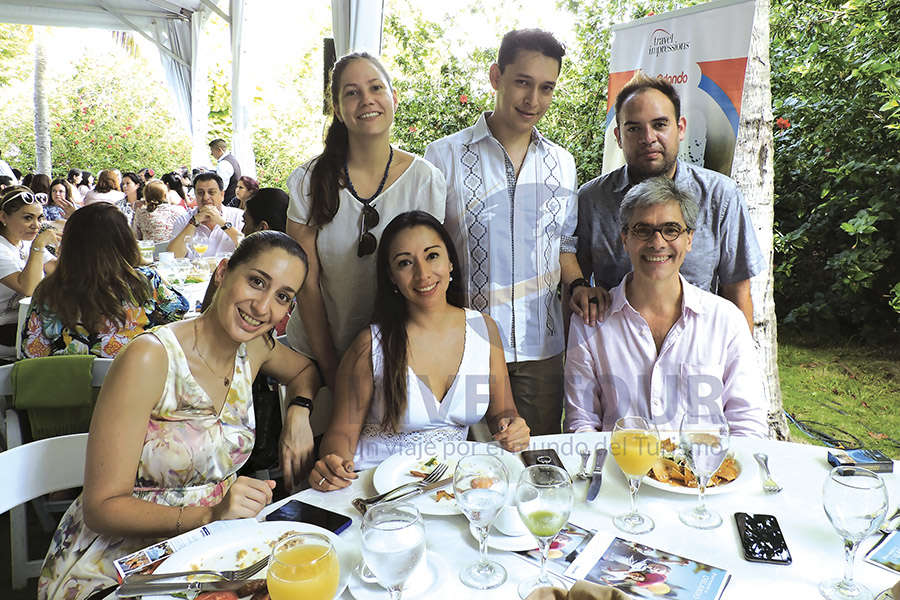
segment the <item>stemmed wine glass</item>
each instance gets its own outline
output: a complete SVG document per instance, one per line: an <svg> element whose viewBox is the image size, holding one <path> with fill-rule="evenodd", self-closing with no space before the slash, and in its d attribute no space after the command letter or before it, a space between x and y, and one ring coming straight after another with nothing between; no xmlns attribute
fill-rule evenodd
<svg viewBox="0 0 900 600"><path fill-rule="evenodd" d="M660 445L658 432L654 424L639 416L627 416L617 420L610 438L610 453L628 480L631 503L631 509L628 513L616 516L613 520L614 525L621 530L633 534L647 533L655 527L654 521L648 516L638 512L636 506L636 498L642 479L658 459Z"/></svg>
<svg viewBox="0 0 900 600"><path fill-rule="evenodd" d="M853 576L853 568L857 550L861 541L876 531L884 521L888 506L888 496L884 482L878 475L864 468L839 466L832 469L825 481L823 489L823 507L832 525L842 538L846 563L843 577L829 580L819 584L819 590L824 598L834 599L872 600L873 594L867 587L854 581Z"/></svg>
<svg viewBox="0 0 900 600"><path fill-rule="evenodd" d="M492 589L504 583L508 575L503 566L496 562L488 560L486 542L491 524L505 505L508 491L508 474L504 465L497 457L489 455L474 455L465 457L458 462L454 475L453 484L456 501L460 509L475 528L479 541L479 560L460 571L460 579L464 585L477 589Z"/></svg>
<svg viewBox="0 0 900 600"><path fill-rule="evenodd" d="M705 491L710 479L720 467L728 451L730 438L729 426L724 414L717 410L689 411L682 418L679 431L679 442L687 464L697 479L698 489L698 503L695 508L685 510L679 513L680 520L688 526L700 529L710 529L718 527L722 522L722 517L717 513L708 509L705 504Z"/></svg>
<svg viewBox="0 0 900 600"><path fill-rule="evenodd" d="M416 506L405 503L386 503L373 506L366 511L362 521L362 553L365 561L380 585L388 590L391 600L399 600L405 582L425 557L425 533L423 520Z"/></svg>
<svg viewBox="0 0 900 600"><path fill-rule="evenodd" d="M522 520L530 532L536 537L541 557L541 569L539 577L522 581L518 587L519 597L526 598L535 588L553 585L546 574L546 564L551 543L567 522L573 505L573 489L572 480L564 469L551 465L534 465L525 469L520 476L516 490L516 504Z"/></svg>

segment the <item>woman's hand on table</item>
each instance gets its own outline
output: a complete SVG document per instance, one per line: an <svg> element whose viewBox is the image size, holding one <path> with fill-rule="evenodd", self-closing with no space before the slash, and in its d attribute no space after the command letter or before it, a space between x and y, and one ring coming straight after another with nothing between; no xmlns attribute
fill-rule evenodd
<svg viewBox="0 0 900 600"><path fill-rule="evenodd" d="M276 483L272 480L261 480L244 476L239 476L232 485L221 502L212 508L213 520L223 520L255 517L262 509L272 501L272 492Z"/></svg>
<svg viewBox="0 0 900 600"><path fill-rule="evenodd" d="M299 406L291 406L287 409L285 422L281 432L280 445L280 456L286 490L292 491L314 459L314 438L309 420L308 410Z"/></svg>
<svg viewBox="0 0 900 600"><path fill-rule="evenodd" d="M314 467L309 476L309 482L312 488L321 491L331 491L349 486L358 476L353 470L353 462L345 459L336 454L328 454L316 462Z"/></svg>
<svg viewBox="0 0 900 600"><path fill-rule="evenodd" d="M497 421L498 429L492 436L495 441L499 442L504 449L511 452L517 452L527 448L530 441L530 430L525 421L521 416L514 417L503 417Z"/></svg>

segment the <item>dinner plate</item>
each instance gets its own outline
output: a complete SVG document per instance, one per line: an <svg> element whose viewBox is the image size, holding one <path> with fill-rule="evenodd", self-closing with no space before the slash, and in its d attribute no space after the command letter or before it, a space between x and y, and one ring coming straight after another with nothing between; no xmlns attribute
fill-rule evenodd
<svg viewBox="0 0 900 600"><path fill-rule="evenodd" d="M705 496L728 493L746 488L753 481L752 468L748 470L748 466L753 463L752 458L747 452L741 449L733 448L728 453L735 458L738 475L734 480L726 484L706 488ZM642 485L673 493L697 496L698 488L671 484L658 481L647 475L642 479Z"/></svg>
<svg viewBox="0 0 900 600"><path fill-rule="evenodd" d="M505 451L496 444L464 441L449 441L425 445L392 455L376 468L373 475L373 485L378 493L384 493L405 483L421 480L410 474L410 470L419 470L424 462L434 457L448 465L445 477L452 476L458 461L466 456L477 454L487 454L498 457L508 469L510 489L514 488L520 474L524 467L517 455ZM450 515L461 514L454 500L445 499L438 502L435 499L436 490L422 495L410 500L423 514L436 515ZM452 484L445 489L452 493Z"/></svg>
<svg viewBox="0 0 900 600"><path fill-rule="evenodd" d="M345 540L325 529L307 523L277 521L267 522L247 521L235 524L233 528L210 535L174 553L160 564L154 573L161 573L205 569L221 570L245 567L270 554L276 540L286 533L319 533L329 538L337 553L340 567L339 583L335 598L339 597L347 585L348 581L360 558L359 550ZM164 594L152 596L143 596L144 600L170 600L175 596ZM255 578L264 578L267 570L263 569Z"/></svg>
<svg viewBox="0 0 900 600"><path fill-rule="evenodd" d="M451 569L439 554L435 552L426 551L426 557L411 575L402 593L403 600L425 599L439 597L435 594L444 585L447 575ZM377 583L369 583L362 580L357 571L351 574L348 587L352 596L358 600L384 600L389 598L389 592Z"/></svg>
<svg viewBox="0 0 900 600"><path fill-rule="evenodd" d="M530 533L525 535L517 536L508 536L501 533L492 526L489 532L486 542L488 546L494 549L504 551L525 551L532 550L537 548L537 543L535 537ZM479 540L475 527L470 522L469 527L469 532L476 541L480 541Z"/></svg>

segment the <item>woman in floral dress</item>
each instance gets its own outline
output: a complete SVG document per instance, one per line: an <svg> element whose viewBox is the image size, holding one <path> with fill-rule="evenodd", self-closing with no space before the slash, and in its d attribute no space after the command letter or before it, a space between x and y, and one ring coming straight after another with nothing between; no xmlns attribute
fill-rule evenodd
<svg viewBox="0 0 900 600"><path fill-rule="evenodd" d="M118 355L105 381L94 411L87 453L84 491L65 514L51 542L38 585L38 599L79 600L116 583L113 560L153 543L216 520L254 517L271 500L274 483L236 475L255 443L251 383L259 369L287 384L290 398L311 395L319 381L311 362L273 339L270 330L282 319L306 276L306 257L299 245L281 232L260 232L247 237L228 261L223 261L214 273L219 287L211 307L198 318L161 327L135 339ZM290 405L282 437L282 467L287 471L303 467L311 457L312 443L307 407Z"/></svg>

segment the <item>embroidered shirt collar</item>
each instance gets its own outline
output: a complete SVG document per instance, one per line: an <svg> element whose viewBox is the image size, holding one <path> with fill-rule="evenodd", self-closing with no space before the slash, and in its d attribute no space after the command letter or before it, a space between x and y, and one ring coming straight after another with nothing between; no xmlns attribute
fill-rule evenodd
<svg viewBox="0 0 900 600"><path fill-rule="evenodd" d="M494 137L487 123L487 118L491 116L492 111L486 111L481 114L475 124L472 130L472 135L470 143L476 143L488 138ZM531 142L541 144L546 143L546 138L538 131L536 127L532 127L531 138Z"/></svg>

